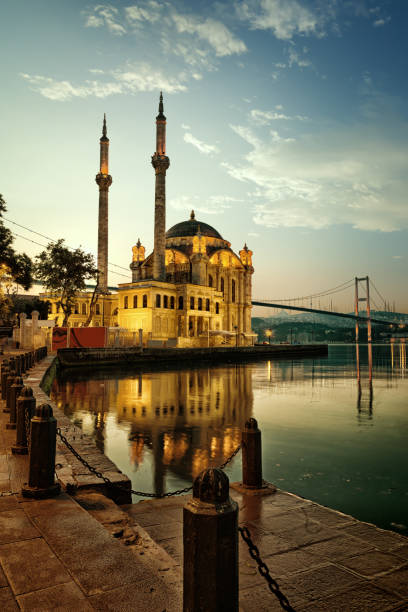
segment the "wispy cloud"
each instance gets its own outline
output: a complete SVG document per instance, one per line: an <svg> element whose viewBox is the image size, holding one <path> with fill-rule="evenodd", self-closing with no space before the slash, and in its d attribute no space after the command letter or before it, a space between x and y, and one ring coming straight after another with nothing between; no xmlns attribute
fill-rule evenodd
<svg viewBox="0 0 408 612"><path fill-rule="evenodd" d="M219 148L215 145L208 144L204 142L193 136L189 131L184 134L184 141L189 144L193 145L196 148L202 153L206 155L214 154L215 153L219 153Z"/></svg>
<svg viewBox="0 0 408 612"><path fill-rule="evenodd" d="M179 33L187 33L191 35L196 35L200 39L208 43L214 49L216 56L221 57L236 54L241 54L247 51L245 43L237 37L221 22L212 18L202 19L196 17L184 15L174 12L172 18Z"/></svg>
<svg viewBox="0 0 408 612"><path fill-rule="evenodd" d="M289 116L281 112L273 111L264 111L257 109L252 109L250 112L250 117L256 124L261 125L266 125L274 121L285 120L283 121L298 120L303 121L309 119L305 116L299 115Z"/></svg>
<svg viewBox="0 0 408 612"><path fill-rule="evenodd" d="M31 85L33 90L38 92L44 97L51 100L65 102L77 98L86 98L92 96L99 98L105 98L112 95L162 90L168 93L176 93L185 91L188 87L184 84L185 76L181 75L173 77L160 71L155 70L149 65L145 64L129 65L125 67L108 72L108 77L114 80L107 81L87 80L80 84L74 84L66 80L60 80L49 77L24 73L20 75Z"/></svg>
<svg viewBox="0 0 408 612"><path fill-rule="evenodd" d="M237 6L237 12L239 17L243 20L249 22L251 28L262 30L271 30L277 39L286 40L290 40L296 35L314 35L320 37L324 35L325 15L303 5L296 0L247 0L240 2Z"/></svg>
<svg viewBox="0 0 408 612"><path fill-rule="evenodd" d="M184 195L170 200L170 206L175 209L190 212L191 209L194 209L196 213L201 212L208 214L220 214L229 209L235 204L242 202L242 200L236 198L223 195L213 195L203 199L201 196L184 196Z"/></svg>
<svg viewBox="0 0 408 612"><path fill-rule="evenodd" d="M106 26L109 31L116 35L120 36L126 33L126 29L120 22L118 18L119 16L119 12L117 8L111 5L98 5L93 8L93 11L86 14L86 18L85 27L100 28L98 27Z"/></svg>
<svg viewBox="0 0 408 612"><path fill-rule="evenodd" d="M274 130L259 136L246 126L229 126L250 145L251 149L239 164L221 163L232 177L240 181L255 184L257 188L252 196L255 223L267 227L304 227L319 229L338 224L347 224L362 230L392 231L408 227L408 213L405 194L408 190L408 180L404 169L406 155L404 145L396 143L385 131L380 133L377 126L373 128L362 125L297 137L297 139L285 138ZM408 138L408 125L405 129Z"/></svg>
<svg viewBox="0 0 408 612"><path fill-rule="evenodd" d="M391 17L386 17L388 18L381 18L377 19L373 22L373 26L376 27L380 27L385 25L391 21Z"/></svg>

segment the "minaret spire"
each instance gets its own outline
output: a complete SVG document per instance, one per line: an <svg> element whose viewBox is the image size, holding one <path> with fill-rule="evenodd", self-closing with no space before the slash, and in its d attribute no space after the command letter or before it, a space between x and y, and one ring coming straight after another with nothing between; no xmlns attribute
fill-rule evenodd
<svg viewBox="0 0 408 612"><path fill-rule="evenodd" d="M109 174L109 140L107 137L106 118L106 114L104 114L102 133L100 140L100 170L95 179L99 187L99 204L98 227L98 254L97 258L98 276L98 292L104 294L108 293L108 198L109 188L112 183L112 178Z"/></svg>
<svg viewBox="0 0 408 612"><path fill-rule="evenodd" d="M166 118L164 114L163 95L160 91L159 106L159 113L156 118L156 151L152 157L152 164L155 170L156 179L155 184L155 215L154 238L153 277L155 280L166 281L165 254L165 221L166 215L165 184L166 172L170 165L170 161L166 154Z"/></svg>

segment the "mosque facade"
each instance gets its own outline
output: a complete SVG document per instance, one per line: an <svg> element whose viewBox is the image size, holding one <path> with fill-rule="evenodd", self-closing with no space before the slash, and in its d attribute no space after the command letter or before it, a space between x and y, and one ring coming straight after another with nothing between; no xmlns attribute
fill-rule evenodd
<svg viewBox="0 0 408 612"><path fill-rule="evenodd" d="M91 293L80 293L68 324L77 327L83 325L91 316L91 325L115 327L130 332L146 345L188 347L227 344L242 346L254 344L256 336L251 330L252 266L252 252L246 245L236 254L231 248L231 244L213 227L199 220L192 210L189 219L175 225L166 231L166 174L171 163L166 153L166 119L161 93L156 124L156 149L151 161L155 174L154 250L146 256L146 251L140 240L133 246L131 264L132 282L118 284L117 293L110 293L108 286L108 198L112 178L109 174L109 144L105 117L100 142L100 171L96 177L99 191L98 246L98 287L96 300L91 306ZM63 317L57 310L55 300L51 299L52 304L50 317L58 320Z"/></svg>

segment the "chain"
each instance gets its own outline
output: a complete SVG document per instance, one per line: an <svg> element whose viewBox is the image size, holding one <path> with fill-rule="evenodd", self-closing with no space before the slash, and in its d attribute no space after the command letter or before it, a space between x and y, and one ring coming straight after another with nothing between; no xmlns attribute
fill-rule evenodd
<svg viewBox="0 0 408 612"><path fill-rule="evenodd" d="M103 480L108 486L119 488L127 492L141 497L156 498L164 498L187 493L192 490L193 486L192 485L172 492L163 493L163 494L150 493L129 489L125 486L118 483L113 482L99 471L88 463L75 449L69 442L67 438L63 435L60 428L57 428L57 434L61 440L74 456L92 473L98 478ZM224 469L227 464L231 462L242 446L240 444L219 468Z"/></svg>
<svg viewBox="0 0 408 612"><path fill-rule="evenodd" d="M26 442L28 450L30 449L30 444L31 440L30 433L30 421L29 412L26 408L25 410L25 426L26 438Z"/></svg>
<svg viewBox="0 0 408 612"><path fill-rule="evenodd" d="M252 542L251 535L247 527L238 527L238 529L242 538L248 546L250 556L255 560L258 566L258 570L262 577L264 577L268 584L270 591L277 597L282 608L289 612L295 612L294 608L292 608L286 596L281 591L277 582L271 577L269 569L260 557L258 547Z"/></svg>
<svg viewBox="0 0 408 612"><path fill-rule="evenodd" d="M239 452L241 448L241 444L239 444L229 457L219 466L217 467L222 470L233 460L233 459L238 453Z"/></svg>

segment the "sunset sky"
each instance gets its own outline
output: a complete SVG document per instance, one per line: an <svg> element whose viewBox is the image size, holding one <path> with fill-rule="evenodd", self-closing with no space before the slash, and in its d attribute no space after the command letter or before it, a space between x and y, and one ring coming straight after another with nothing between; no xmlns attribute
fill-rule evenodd
<svg viewBox="0 0 408 612"><path fill-rule="evenodd" d="M54 239L65 238L68 245L96 253L97 234L99 145L104 111L107 115L111 172L109 262L128 269L132 247L139 237L149 252L153 244L154 172L149 159L155 148L155 122L159 93L163 89L167 129L167 150L171 164L167 176L167 228L187 218L193 208L198 219L213 225L237 252L245 242L254 252L254 298L282 299L315 293L338 285L356 276L370 275L381 294L401 311L408 312L407 270L408 256L408 129L407 112L408 2L401 0L284 0L133 2L88 3L81 0L16 0L2 4L0 47L2 62L0 189L8 204L6 218ZM130 272L110 264L109 285L130 280ZM13 232L46 246L48 239L5 221ZM351 310L353 294L350 290L332 296L337 308ZM19 237L14 246L34 257L42 247Z"/></svg>

